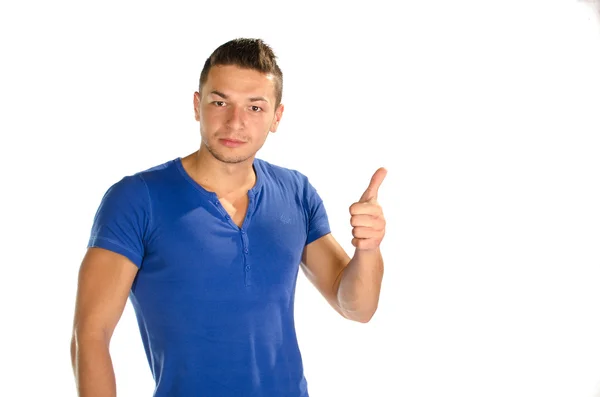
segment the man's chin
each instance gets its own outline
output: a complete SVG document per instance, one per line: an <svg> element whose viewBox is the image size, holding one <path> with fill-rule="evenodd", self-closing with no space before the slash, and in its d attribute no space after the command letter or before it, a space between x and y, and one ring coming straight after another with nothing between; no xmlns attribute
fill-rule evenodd
<svg viewBox="0 0 600 397"><path fill-rule="evenodd" d="M250 158L248 157L243 158L235 157L230 157L228 158L218 158L219 161L229 164L237 164L242 163L248 160Z"/></svg>
<svg viewBox="0 0 600 397"><path fill-rule="evenodd" d="M212 154L218 161L229 164L236 164L241 163L246 161L252 157L251 155L233 154L226 154L221 152L213 151L212 150Z"/></svg>
<svg viewBox="0 0 600 397"><path fill-rule="evenodd" d="M234 148L220 147L219 143L216 146L208 145L205 142L204 146L213 157L217 160L223 163L230 164L236 164L244 162L252 158L254 154L250 153L246 150L242 150L242 148Z"/></svg>

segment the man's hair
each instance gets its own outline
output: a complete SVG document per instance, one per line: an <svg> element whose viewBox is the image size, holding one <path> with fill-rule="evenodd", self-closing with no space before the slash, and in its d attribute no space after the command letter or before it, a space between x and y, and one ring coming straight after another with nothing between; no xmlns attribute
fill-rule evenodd
<svg viewBox="0 0 600 397"><path fill-rule="evenodd" d="M270 74L274 76L276 107L281 103L283 87L283 77L282 72L276 62L277 58L270 46L260 39L238 38L227 42L216 48L207 60L206 60L200 76L199 85L199 92L201 92L202 87L207 81L209 72L211 67L219 65L223 66L228 65L234 65L243 68L255 70L265 74Z"/></svg>

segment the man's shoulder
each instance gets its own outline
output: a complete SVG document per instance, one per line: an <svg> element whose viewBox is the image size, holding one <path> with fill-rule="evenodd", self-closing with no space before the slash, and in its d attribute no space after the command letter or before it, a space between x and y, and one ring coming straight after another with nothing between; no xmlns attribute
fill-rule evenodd
<svg viewBox="0 0 600 397"><path fill-rule="evenodd" d="M119 191L125 193L130 193L139 192L140 190L147 191L149 183L154 183L158 181L165 180L167 175L171 172L173 167L175 167L177 159L173 159L168 161L145 168L135 172L123 175L119 180L113 183L109 190L112 191Z"/></svg>
<svg viewBox="0 0 600 397"><path fill-rule="evenodd" d="M168 174L177 166L177 162L181 159L176 157L175 159L171 159L162 163L151 166L148 168L136 172L133 176L138 176L145 180L156 178L161 178Z"/></svg>
<svg viewBox="0 0 600 397"><path fill-rule="evenodd" d="M255 164L261 167L261 171L266 175L268 180L275 180L281 182L290 182L303 184L307 182L308 177L300 171L294 168L286 167L281 165L275 164L263 159L256 158Z"/></svg>

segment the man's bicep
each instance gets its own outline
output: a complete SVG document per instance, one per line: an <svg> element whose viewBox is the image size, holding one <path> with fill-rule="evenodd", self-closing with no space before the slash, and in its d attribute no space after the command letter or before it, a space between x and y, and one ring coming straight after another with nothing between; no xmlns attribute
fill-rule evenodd
<svg viewBox="0 0 600 397"><path fill-rule="evenodd" d="M330 232L305 246L302 257L302 267L303 271L309 280L334 308L340 313L337 297L337 291L339 284L341 274L351 259Z"/></svg>
<svg viewBox="0 0 600 397"><path fill-rule="evenodd" d="M111 337L115 327L123 312L132 285L139 268L128 258L120 254L101 248L89 248L82 262L79 272L74 325L74 332L80 336L105 338L107 342Z"/></svg>

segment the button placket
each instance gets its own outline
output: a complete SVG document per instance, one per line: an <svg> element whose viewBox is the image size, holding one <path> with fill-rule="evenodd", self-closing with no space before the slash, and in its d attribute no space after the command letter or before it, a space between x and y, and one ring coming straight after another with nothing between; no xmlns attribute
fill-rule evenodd
<svg viewBox="0 0 600 397"><path fill-rule="evenodd" d="M244 273L245 285L247 286L251 285L251 273L250 275L251 268L248 257L249 251L249 243L247 234L243 228L240 232L241 237L243 250L244 254L243 255Z"/></svg>

